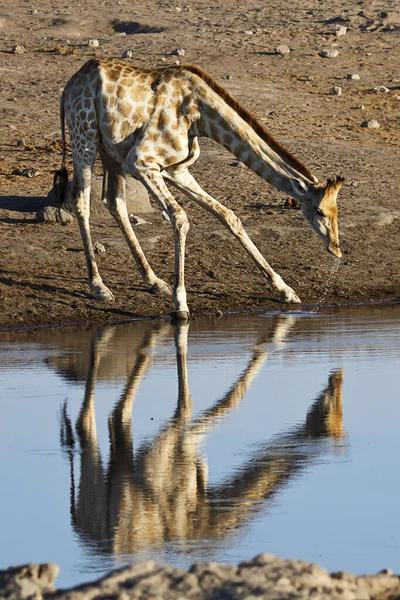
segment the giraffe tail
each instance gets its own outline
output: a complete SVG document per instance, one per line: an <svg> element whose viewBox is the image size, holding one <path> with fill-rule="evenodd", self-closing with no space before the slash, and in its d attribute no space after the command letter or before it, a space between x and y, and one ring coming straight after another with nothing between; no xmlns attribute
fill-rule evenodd
<svg viewBox="0 0 400 600"><path fill-rule="evenodd" d="M66 197L66 193L68 182L68 172L65 166L65 119L64 96L64 91L60 100L60 118L61 132L62 154L62 160L61 169L55 172L53 181L53 185L55 192L56 202L56 206L60 208L64 204Z"/></svg>

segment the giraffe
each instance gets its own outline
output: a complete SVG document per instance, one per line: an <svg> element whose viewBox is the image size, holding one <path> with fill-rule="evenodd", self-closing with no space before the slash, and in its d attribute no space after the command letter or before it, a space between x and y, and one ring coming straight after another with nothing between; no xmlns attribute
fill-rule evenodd
<svg viewBox="0 0 400 600"><path fill-rule="evenodd" d="M278 292L280 301L299 304L300 300L295 291L272 268L250 238L236 214L202 189L188 169L200 155L198 137L211 138L229 150L244 164L263 179L300 202L302 213L323 240L327 251L340 259L341 253L339 246L337 196L345 178L338 176L322 184L304 165L277 142L256 119L219 84L199 67L191 65L169 67L157 70L139 68L118 59L91 59L67 83L61 96L60 113L62 140L62 165L55 175L55 185L59 206L65 201L68 174L65 165L65 120L69 131L74 172L69 201L75 211L81 232L89 274L89 285L100 301L113 301L113 294L103 282L95 260L89 225L91 174L96 157L99 152L104 171L103 199L124 234L144 280L154 292L172 293L168 284L156 276L145 256L129 222L125 202L125 178L128 173L142 182L170 218L174 234L175 266L172 296L175 309L173 315L178 319L187 319L189 315L184 275L186 237L189 229L188 217L167 186L168 182L220 220L238 240L259 268L272 289Z"/></svg>
<svg viewBox="0 0 400 600"><path fill-rule="evenodd" d="M138 335L134 364L126 379L126 384L108 419L110 450L108 465L103 463L96 428L95 390L101 364L113 351L113 343L123 330L114 326L96 329L92 336L83 403L74 429L65 404L63 408L61 427L61 444L70 462L71 476L71 521L75 531L91 548L105 550L116 556L131 554L154 544L158 546L174 539L187 540L204 540L223 539L243 527L264 505L264 501L279 493L286 483L297 476L327 449L322 440L341 443L345 436L342 419L343 369L330 373L327 384L316 396L302 421L280 432L257 448L238 469L220 482L209 484L207 460L202 451L202 440L245 401L249 389L271 355L281 351L297 319L294 315L278 315L274 319L269 330L261 330L251 348L243 371L236 376L227 392L194 417L187 362L189 322L179 322L174 329L178 385L177 403L173 415L155 436L134 449L132 408L141 381L148 376L152 361L152 349L172 331L171 323L151 324ZM75 492L74 455L75 440L80 463L78 491ZM70 377L75 370L71 366L76 358L69 356L60 371Z"/></svg>

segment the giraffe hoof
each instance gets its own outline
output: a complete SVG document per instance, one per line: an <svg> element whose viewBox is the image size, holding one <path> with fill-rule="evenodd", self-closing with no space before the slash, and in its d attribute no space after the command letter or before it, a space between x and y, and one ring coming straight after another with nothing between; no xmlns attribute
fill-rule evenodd
<svg viewBox="0 0 400 600"><path fill-rule="evenodd" d="M167 283L162 280L160 280L154 284L151 288L151 293L156 294L154 295L159 295L171 297L172 295L172 289Z"/></svg>
<svg viewBox="0 0 400 600"><path fill-rule="evenodd" d="M282 291L279 300L282 303L288 303L300 304L301 302L300 298L297 295L290 287L288 290Z"/></svg>
<svg viewBox="0 0 400 600"><path fill-rule="evenodd" d="M186 320L186 321L190 319L190 316L189 311L178 310L176 311L172 311L171 314L171 320L174 321L182 321Z"/></svg>
<svg viewBox="0 0 400 600"><path fill-rule="evenodd" d="M96 299L99 301L107 303L114 302L115 298L111 291L107 288L104 290L99 291L96 295Z"/></svg>

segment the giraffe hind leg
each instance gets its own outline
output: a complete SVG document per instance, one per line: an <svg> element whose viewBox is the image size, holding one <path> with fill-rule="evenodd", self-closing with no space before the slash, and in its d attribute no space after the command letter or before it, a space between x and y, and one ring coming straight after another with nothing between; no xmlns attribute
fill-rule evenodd
<svg viewBox="0 0 400 600"><path fill-rule="evenodd" d="M87 264L89 285L96 295L96 299L105 302L112 302L114 298L113 294L103 282L99 272L95 256L90 230L89 218L90 216L90 190L92 166L87 166L82 168L75 168L74 177L71 189L70 203L76 215L80 229Z"/></svg>
<svg viewBox="0 0 400 600"><path fill-rule="evenodd" d="M149 264L130 223L126 205L126 184L125 173L117 163L103 153L101 153L102 160L106 179L103 183L103 199L122 232L126 240L144 281L149 285L153 293L162 294L171 296L172 292L171 287L162 279L156 276Z"/></svg>

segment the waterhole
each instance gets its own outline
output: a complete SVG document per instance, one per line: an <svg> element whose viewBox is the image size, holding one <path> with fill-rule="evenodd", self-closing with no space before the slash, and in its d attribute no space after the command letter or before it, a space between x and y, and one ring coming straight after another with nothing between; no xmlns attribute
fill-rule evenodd
<svg viewBox="0 0 400 600"><path fill-rule="evenodd" d="M56 586L64 587L97 578L112 568L149 558L181 567L203 560L238 562L264 552L317 562L332 571L375 572L384 567L400 572L398 501L400 494L399 378L400 368L400 305L305 313L235 316L174 326L167 322L145 321L97 328L83 327L0 334L0 474L2 487L0 519L0 568L30 562L56 562L62 567Z"/></svg>

